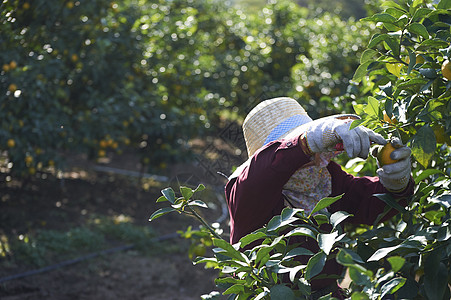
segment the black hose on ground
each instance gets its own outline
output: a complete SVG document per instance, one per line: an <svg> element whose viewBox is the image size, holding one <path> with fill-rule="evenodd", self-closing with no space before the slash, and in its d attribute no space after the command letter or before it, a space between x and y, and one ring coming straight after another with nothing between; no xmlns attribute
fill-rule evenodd
<svg viewBox="0 0 451 300"><path fill-rule="evenodd" d="M94 258L98 256L109 254L113 253L132 249L135 245L131 244L129 245L123 245L115 247L92 253L73 259L64 261L59 263L44 267L39 269L33 270L28 271L0 278L0 283L30 276L47 272L61 268L90 259ZM173 233L165 235L152 239L156 242L170 239L174 238L179 237L179 233Z"/></svg>

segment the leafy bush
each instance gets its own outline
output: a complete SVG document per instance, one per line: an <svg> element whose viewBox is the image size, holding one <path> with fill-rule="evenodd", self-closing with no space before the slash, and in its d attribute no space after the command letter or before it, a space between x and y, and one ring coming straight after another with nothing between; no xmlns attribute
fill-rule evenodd
<svg viewBox="0 0 451 300"><path fill-rule="evenodd" d="M313 117L347 110L351 101L335 98L344 92L358 62L351 52L361 53L361 43L370 37L370 27L352 20L346 22L327 14L310 19L310 12L290 1L272 1L259 12L245 13L219 1L160 1L147 2L136 0L114 2L107 0L83 1L3 1L1 5L0 69L0 148L7 158L6 165L15 176L33 175L37 171L64 166L64 154L82 154L93 160L130 149L139 153L143 165L153 168L163 168L169 163L186 159L189 139L217 127L231 113L243 118L252 102L261 98L285 95L299 98Z"/></svg>
<svg viewBox="0 0 451 300"><path fill-rule="evenodd" d="M304 299L311 294L311 279L320 274L327 259L334 259L346 268L350 277L349 294L352 299L379 299L390 294L396 299L450 299L450 271L451 236L449 207L451 199L450 184L451 83L449 78L443 76L441 66L451 58L451 34L449 30L451 22L450 1L443 0L436 4L407 0L398 2L384 1L385 10L363 20L366 22L377 22L378 32L373 35L360 59L360 64L354 75L354 82L360 82L359 98L366 94L362 104L354 103L354 109L363 118L354 122L352 126L365 125L379 132L388 138L397 136L412 149L413 177L416 183L415 192L405 207L400 206L389 194L377 195L390 208L398 210L399 214L387 222L378 225L353 227L342 224L349 215L345 212L337 212L331 215L320 211L338 199L330 198L322 199L314 210L318 214L306 216L303 211L286 208L280 216L276 216L263 228L244 237L234 246L219 238L216 231L211 228L215 255L211 258L197 258L194 263L206 263L219 269L221 273L216 281L223 294L230 295L230 299ZM190 199L196 190L181 188L182 196L177 198L173 190L168 187L158 201L171 201L171 206L159 210L151 216L151 220L173 211L186 212L195 216L194 206L206 206L202 201ZM317 242L319 251L315 253L288 242L288 238L296 235L309 237ZM221 293L216 291L201 297L205 299L217 299ZM317 224L330 224L330 230L320 229ZM306 263L295 261L295 257L306 257ZM256 241L260 241L256 247L250 244ZM332 299L329 294L320 299Z"/></svg>

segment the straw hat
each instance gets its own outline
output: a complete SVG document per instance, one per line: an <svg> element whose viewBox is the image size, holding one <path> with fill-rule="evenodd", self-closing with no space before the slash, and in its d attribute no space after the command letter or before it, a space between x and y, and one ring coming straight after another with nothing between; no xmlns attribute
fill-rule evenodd
<svg viewBox="0 0 451 300"><path fill-rule="evenodd" d="M243 123L243 129L244 137L249 158L260 148L272 141L285 138L290 138L296 135L300 135L307 130L306 124L312 122L322 122L328 118L348 119L346 118L358 119L358 116L350 114L335 115L318 119L314 121L309 117L307 113L297 101L288 97L280 97L263 101L253 108L246 117ZM238 168L230 178L236 176L245 166L249 164L249 160Z"/></svg>
<svg viewBox="0 0 451 300"><path fill-rule="evenodd" d="M277 139L297 127L312 121L306 112L296 100L286 97L281 97L263 101L260 103L250 111L243 123L243 132L249 158L260 148L268 143Z"/></svg>

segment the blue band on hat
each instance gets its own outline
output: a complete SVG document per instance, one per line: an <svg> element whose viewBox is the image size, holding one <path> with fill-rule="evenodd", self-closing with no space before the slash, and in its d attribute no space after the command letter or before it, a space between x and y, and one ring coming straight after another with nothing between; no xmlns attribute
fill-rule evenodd
<svg viewBox="0 0 451 300"><path fill-rule="evenodd" d="M310 117L306 115L295 115L286 119L273 129L266 139L264 143L264 145L277 139L289 131L299 126L309 122L312 121Z"/></svg>

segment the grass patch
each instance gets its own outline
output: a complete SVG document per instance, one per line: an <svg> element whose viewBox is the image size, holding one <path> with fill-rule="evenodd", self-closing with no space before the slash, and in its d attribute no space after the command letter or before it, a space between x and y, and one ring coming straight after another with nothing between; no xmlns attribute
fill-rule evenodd
<svg viewBox="0 0 451 300"><path fill-rule="evenodd" d="M134 249L143 254L149 255L165 246L155 241L156 235L154 231L148 226L139 226L132 223L132 219L122 215L114 218L100 217L96 217L89 220L86 225L76 227L66 231L50 230L43 229L24 235L14 236L10 237L2 236L0 247L0 261L18 264L23 264L36 267L40 267L79 257L86 254L107 249L121 245L134 245Z"/></svg>

